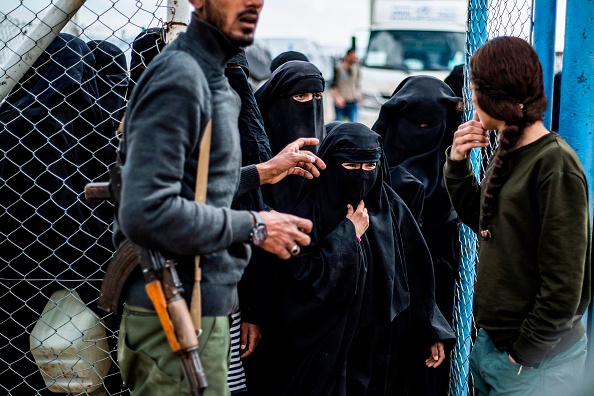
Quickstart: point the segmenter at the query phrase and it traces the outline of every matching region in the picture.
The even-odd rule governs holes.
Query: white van
[[[375,121],[380,107],[391,95],[401,81],[411,75],[431,75],[443,80],[457,64],[464,63],[465,43],[465,32],[467,16],[467,4],[465,0],[371,0],[371,26],[367,50],[361,68],[361,85],[362,101],[360,111],[361,121],[369,125]]]

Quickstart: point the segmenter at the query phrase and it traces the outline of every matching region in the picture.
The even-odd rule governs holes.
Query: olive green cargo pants
[[[122,378],[130,389],[132,396],[138,395],[147,396],[189,396],[190,392],[179,358],[173,354],[165,336],[156,312],[138,307],[127,305],[124,310],[121,322],[118,343],[118,357]],[[208,383],[208,387],[203,396],[225,396],[230,395],[227,379],[230,355],[230,349],[229,316],[224,316],[202,318],[202,333],[199,338],[199,353]]]

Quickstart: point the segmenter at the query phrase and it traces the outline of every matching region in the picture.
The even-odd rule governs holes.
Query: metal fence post
[[[87,0],[54,0],[46,13],[40,22],[31,32],[18,48],[0,69],[0,102],[6,98],[12,89],[45,50],[48,46],[68,22],[76,13],[85,2]]]
[[[533,44],[535,49],[539,56],[543,68],[545,93],[548,99],[547,109],[544,116],[544,124],[547,129],[551,129],[552,117],[552,109],[553,87],[555,56],[556,15],[557,5],[557,0],[535,0],[535,6],[533,14],[534,33]]]
[[[166,43],[169,43],[175,39],[181,32],[185,31],[189,23],[190,11],[189,1],[185,0],[168,0],[167,11],[167,20]]]
[[[468,359],[472,345],[473,319],[472,307],[473,303],[476,258],[477,252],[477,239],[475,233],[466,226],[461,224],[460,236],[462,248],[460,267],[460,277],[456,285],[454,323],[454,328],[456,335],[456,342],[452,364],[452,378],[450,384],[450,395],[455,396],[465,396],[469,394],[469,384],[470,372]],[[469,0],[469,16],[467,34],[466,64],[479,46],[487,40],[488,0]],[[468,70],[465,69],[465,88],[463,92],[465,106],[464,121],[471,119],[473,115],[468,79]],[[471,159],[476,175],[480,174],[481,159],[480,150],[476,149],[471,152]]]
[[[591,22],[594,14],[594,1],[567,0],[566,26],[562,76],[560,112],[559,132],[576,152],[581,161],[588,180],[588,187],[591,224],[594,209],[593,205],[594,195],[594,54],[594,27]],[[594,351],[594,324],[592,316],[592,301],[588,311],[588,333],[589,341],[588,361],[589,373],[594,369],[594,359],[592,355]]]

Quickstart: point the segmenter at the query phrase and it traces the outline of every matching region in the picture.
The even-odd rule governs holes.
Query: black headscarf
[[[465,65],[461,64],[454,67],[450,74],[443,80],[452,90],[456,96],[462,98],[464,85],[464,66]]]
[[[241,100],[241,108],[238,122],[243,166],[264,162],[272,158],[267,136],[264,130],[264,123],[248,81],[249,66],[243,50],[228,62],[227,66],[240,66],[240,68],[225,68],[225,74],[231,86],[237,93]],[[266,319],[269,305],[268,296],[268,271],[265,251],[258,249],[254,249],[249,263],[238,286],[238,289],[243,321],[259,325]],[[249,191],[234,199],[232,203],[232,209],[263,211],[265,207],[261,191],[261,189]]]
[[[106,234],[108,225],[93,217],[90,205],[86,203],[83,194],[85,184],[90,181],[105,179],[108,163],[109,142],[107,137],[94,127],[103,123],[102,113],[96,105],[98,94],[93,66],[95,59],[86,43],[72,35],[60,33],[25,75],[0,108],[0,125],[2,129],[0,171],[3,183],[0,187],[0,199],[4,215],[0,222],[3,236],[10,235],[9,240],[3,240],[1,248],[3,259],[19,261],[19,272],[33,278],[81,279],[94,276],[101,278],[100,268],[110,256],[110,252],[98,246],[111,246]]]
[[[318,153],[328,166],[318,178],[306,181],[300,193],[294,214],[312,220],[311,243],[285,265],[274,266],[280,275],[276,284],[279,304],[274,310],[279,316],[278,328],[273,330],[278,344],[272,351],[282,347],[282,357],[274,356],[276,366],[283,368],[272,376],[280,381],[274,394],[293,395],[309,394],[342,395],[355,391],[359,394],[383,394],[406,377],[406,366],[399,372],[391,372],[396,360],[408,362],[411,357],[407,345],[412,343],[411,327],[416,332],[414,339],[428,347],[437,339],[452,338],[452,333],[436,308],[433,297],[433,280],[430,256],[415,221],[403,202],[384,181],[389,177],[381,148],[381,138],[362,124],[346,123],[335,125],[321,144]],[[371,224],[358,243],[353,223],[346,218],[347,205],[362,198],[368,210]],[[341,166],[345,162],[378,162],[375,171],[348,170]]]
[[[434,199],[448,203],[448,207],[452,210],[443,181],[443,165],[445,161],[445,149],[452,144],[453,131],[447,121],[460,116],[456,110],[460,100],[444,82],[431,76],[410,76],[397,87],[392,96],[382,107],[378,119],[372,129],[381,135],[384,140],[384,149],[390,167],[403,166],[424,185],[425,195],[425,208],[423,219],[425,221],[435,217],[435,213],[428,213],[433,207],[427,204]],[[437,209],[442,217],[444,208],[441,204]]]
[[[4,306],[15,308],[8,313],[4,308],[0,314],[4,336],[11,340],[2,356],[16,376],[14,384],[10,375],[0,375],[2,384],[28,395],[33,388],[41,391],[46,387],[37,373],[38,367],[28,359],[23,359],[22,352],[29,349],[29,335],[52,293],[60,289],[75,289],[85,303],[95,310],[98,292],[105,267],[113,251],[108,230],[111,207],[107,201],[94,211],[83,195],[85,184],[92,180],[106,180],[108,140],[103,132],[94,128],[103,124],[102,113],[96,104],[98,93],[93,66],[95,59],[85,42],[69,34],[60,33],[31,67],[0,108],[0,277],[2,281],[0,285]],[[112,392],[121,387],[121,381],[117,384],[110,383],[117,376],[111,375],[106,381],[106,387]],[[98,216],[98,211],[103,208],[105,216]],[[109,340],[113,340],[112,333],[108,332]],[[108,326],[108,331],[116,328]]]
[[[94,40],[87,43],[95,58],[95,62],[93,66],[95,70],[99,97],[98,102],[103,111],[105,111],[107,119],[105,125],[105,131],[113,135],[119,124],[125,107],[125,99],[128,86],[127,64],[125,55],[121,49],[115,45],[106,41]]]
[[[162,50],[165,46],[164,36],[165,32],[163,28],[154,27],[145,30],[138,35],[133,41],[132,48],[130,66],[130,80],[126,98],[128,100],[130,99],[132,91],[136,85],[140,77],[148,65]]]
[[[361,242],[368,271],[368,278],[372,283],[365,287],[366,308],[362,315],[360,324],[368,324],[391,321],[395,315],[405,309],[408,305],[407,286],[402,272],[395,278],[395,273],[402,270],[401,252],[395,242],[396,238],[390,214],[390,197],[392,193],[384,182],[388,177],[387,168],[382,164],[381,137],[363,125],[356,123],[344,123],[333,128],[320,146],[318,155],[326,162],[327,167],[318,178],[306,182],[300,192],[294,214],[312,220],[315,226],[310,235],[313,243],[303,251],[319,248],[319,244],[341,223],[345,222],[347,204],[357,207],[359,201],[364,200],[369,213],[371,226],[364,235]],[[363,163],[376,162],[377,166],[373,171],[345,169],[341,164],[346,162]],[[394,266],[395,258],[399,262]],[[401,283],[393,284],[391,280]]]
[[[421,229],[432,256],[436,283],[435,289],[437,305],[448,322],[452,324],[455,286],[455,280],[458,276],[460,248],[458,224],[457,216],[452,206],[443,181],[443,170],[446,148],[452,144],[454,129],[460,122],[460,115],[456,109],[460,100],[445,82],[430,76],[413,76],[404,80],[397,88],[390,99],[381,108],[379,117],[373,129],[383,137],[385,153],[391,168],[392,185],[398,193],[403,195],[415,190],[409,187],[416,184],[404,179],[402,168],[422,183]],[[420,372],[429,372],[434,377],[443,371],[442,375],[447,378],[447,364],[444,369],[434,370],[421,367]],[[409,205],[419,207],[419,194],[415,197],[407,197]],[[438,380],[425,378],[419,382],[425,384],[438,382]],[[415,388],[417,393],[422,394],[425,392]],[[410,201],[418,202],[410,205]]]
[[[321,72],[312,63],[300,61],[289,61],[278,68],[270,77],[265,84],[256,91],[255,96],[264,120],[265,129],[269,139],[272,155],[279,153],[285,146],[301,137],[315,137],[321,140],[325,133],[323,117],[323,104],[321,99],[315,99],[303,103],[295,101],[292,96],[299,93],[316,92],[324,92],[324,82]],[[292,210],[295,198],[304,179],[297,176],[289,176],[281,182],[263,189],[265,203],[278,211],[285,212]],[[305,148],[314,151],[316,148]]]
[[[225,68],[225,74],[228,79],[231,86],[241,98],[241,109],[239,119],[239,128],[241,140],[242,158],[242,166],[261,163],[267,161],[272,157],[269,142],[264,127],[264,122],[253,93],[248,81],[249,71],[249,66],[243,50],[228,62],[228,65],[235,65],[242,68]]]
[[[309,62],[309,59],[303,53],[295,51],[287,51],[282,53],[277,56],[271,61],[270,68],[271,73],[275,71],[279,67],[283,64],[289,61],[295,60]]]

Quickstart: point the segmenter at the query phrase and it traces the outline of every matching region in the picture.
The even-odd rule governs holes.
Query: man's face
[[[190,0],[196,9],[199,17],[206,22],[214,26],[227,36],[231,42],[240,47],[244,47],[253,43],[259,15],[263,7],[264,0]]]
[[[349,66],[353,66],[357,61],[357,57],[355,52],[353,51],[349,51],[345,57],[345,63],[349,65]]]

